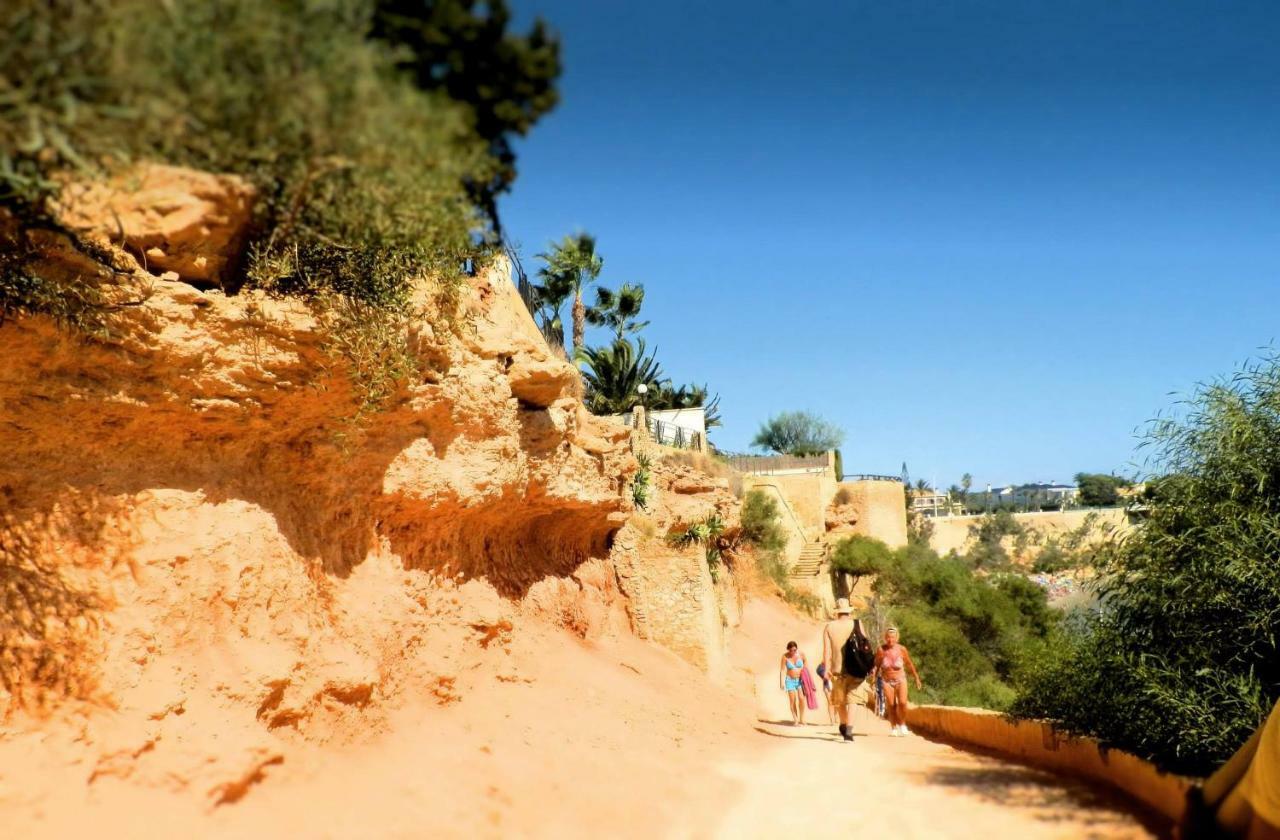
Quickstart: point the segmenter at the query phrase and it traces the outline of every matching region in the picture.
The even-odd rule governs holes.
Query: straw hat
[[[841,598],[836,601],[834,610],[835,616],[846,615],[850,615],[856,610],[861,610],[865,609],[865,602],[859,598],[854,598],[851,606],[851,599],[845,598]]]

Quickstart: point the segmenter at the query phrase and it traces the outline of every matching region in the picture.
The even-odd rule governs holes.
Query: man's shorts
[[[832,692],[831,703],[836,706],[843,706],[857,701],[856,692],[864,682],[866,678],[842,674],[832,674]]]

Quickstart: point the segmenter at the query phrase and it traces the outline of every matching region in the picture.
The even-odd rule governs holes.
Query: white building
[[[646,423],[650,436],[654,442],[673,447],[701,450],[706,449],[706,421],[704,409],[700,407],[690,408],[645,411]],[[634,413],[616,415],[609,415],[609,418],[629,427],[633,426],[635,419]]]
[[[998,506],[1067,508],[1078,503],[1079,489],[1073,485],[1061,485],[1053,483],[1032,483],[1030,484],[992,488],[986,493],[971,491],[969,496],[974,499],[990,500],[991,505]]]

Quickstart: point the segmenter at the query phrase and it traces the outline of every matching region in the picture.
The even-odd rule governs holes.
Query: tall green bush
[[[1152,423],[1144,443],[1153,453],[1151,466],[1163,477],[1150,505],[1150,518],[1127,539],[1098,554],[1100,608],[1073,621],[1070,633],[1028,672],[1013,710],[1020,715],[1051,718],[1073,731],[1090,734],[1178,771],[1203,774],[1230,755],[1249,735],[1280,696],[1280,361],[1274,354],[1226,379],[1200,387],[1175,415]]]
[[[399,71],[393,46],[371,37],[373,1],[361,0],[16,0],[0,5],[0,200],[27,227],[53,227],[61,174],[93,178],[145,159],[243,175],[257,186],[262,196],[251,243],[247,281],[270,291],[311,296],[340,295],[383,310],[405,310],[411,279],[430,275],[456,287],[464,260],[480,255],[475,238],[483,223],[467,194],[465,182],[489,179],[496,165],[471,123],[468,109],[439,92],[424,91]],[[0,314],[40,311],[57,313],[68,292],[38,272],[31,260],[9,260],[0,269]]]
[[[769,552],[780,552],[785,549],[787,538],[781,522],[781,512],[775,499],[770,495],[760,490],[751,490],[744,497],[740,513],[741,533],[744,540],[759,549]]]
[[[874,590],[882,608],[887,608],[888,617],[899,625],[903,640],[918,661],[925,684],[921,700],[952,705],[972,705],[1000,710],[1008,707],[1015,695],[1011,683],[1022,667],[1056,632],[1059,614],[1048,606],[1045,591],[1019,574],[986,576],[976,575],[967,561],[953,556],[941,557],[926,546],[910,545],[894,552],[877,577]]]
[[[1008,554],[1003,545],[1003,539],[1008,536],[1019,537],[1025,534],[1025,530],[1008,510],[1001,510],[993,513],[989,512],[981,516],[969,529],[970,535],[975,543],[965,555],[974,569],[1000,569],[1007,568],[1011,562]]]

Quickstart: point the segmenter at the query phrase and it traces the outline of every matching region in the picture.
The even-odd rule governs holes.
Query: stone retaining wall
[[[956,743],[980,747],[1033,766],[1102,783],[1136,800],[1155,813],[1175,824],[1181,820],[1186,806],[1186,796],[1196,780],[1160,771],[1151,763],[1119,750],[1102,748],[1094,739],[1064,735],[1047,722],[1011,719],[999,713],[986,710],[925,705],[911,707],[910,726],[917,733]]]

